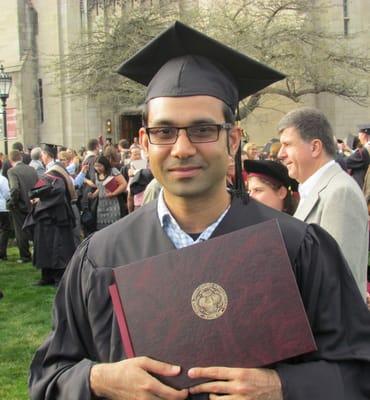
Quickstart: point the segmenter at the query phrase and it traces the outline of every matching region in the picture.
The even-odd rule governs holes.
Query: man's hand
[[[276,371],[268,369],[246,369],[236,368],[214,367],[206,368],[193,368],[188,371],[189,378],[209,378],[213,381],[197,385],[189,389],[191,394],[204,393],[210,393],[210,400],[221,398],[227,400],[282,400],[281,381]]]
[[[90,384],[92,392],[97,396],[113,400],[130,400],[135,399],[146,400],[153,399],[182,400],[187,398],[188,394],[188,389],[177,390],[165,385],[151,375],[153,373],[164,376],[177,376],[180,372],[180,367],[153,360],[147,357],[137,357],[114,363],[108,364],[97,364],[92,367],[90,375]]]
[[[89,165],[87,164],[83,164],[81,167],[81,173],[82,171],[85,175],[89,169]]]

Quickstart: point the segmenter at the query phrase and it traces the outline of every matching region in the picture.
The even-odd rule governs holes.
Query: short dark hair
[[[98,139],[90,139],[87,144],[87,150],[92,151],[96,150],[96,149],[99,144],[99,143]]]
[[[119,146],[125,149],[129,149],[130,145],[128,141],[129,140],[123,139],[121,139],[118,143]]]
[[[335,157],[336,153],[336,145],[332,129],[328,120],[324,114],[320,110],[309,107],[302,107],[291,111],[282,118],[278,124],[278,131],[281,135],[282,131],[290,127],[294,127],[299,133],[302,139],[307,142],[318,138],[322,143],[325,151],[330,157]]]
[[[15,162],[22,161],[22,155],[20,151],[18,150],[11,150],[9,154],[9,159],[11,162]]]
[[[19,150],[17,151],[23,152],[23,144],[20,142],[14,142],[12,145],[12,149],[15,150]]]

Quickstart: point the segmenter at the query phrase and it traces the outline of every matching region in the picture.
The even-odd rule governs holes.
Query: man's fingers
[[[225,380],[232,379],[234,378],[232,369],[224,367],[205,367],[207,368],[195,367],[197,368],[193,368],[189,369],[188,374],[189,377],[194,379],[195,378],[209,378],[215,380]]]
[[[212,393],[223,394],[230,393],[231,387],[229,382],[223,381],[213,381],[211,382],[203,383],[190,388],[189,390],[191,394],[208,393]]]
[[[161,399],[174,400],[183,400],[187,398],[188,394],[188,390],[186,389],[181,390],[177,390],[166,385],[161,382],[156,378],[152,376],[145,382],[142,388],[145,392],[151,393]]]
[[[166,385],[161,382],[157,379],[151,375],[151,379],[147,380],[143,387],[144,391],[149,392],[157,396],[162,399],[173,400],[183,400],[187,398],[188,394],[188,389],[177,390]],[[146,357],[138,357],[137,360],[138,366],[147,372],[156,374],[164,376],[175,376],[179,374],[182,369],[178,366],[177,366],[162,362]]]
[[[172,400],[183,400],[187,398],[188,396],[188,390],[186,389],[181,390],[177,390],[166,385],[156,380],[157,381],[155,386],[150,391],[161,399]]]
[[[181,370],[180,366],[177,366],[166,363],[160,361],[154,360],[148,357],[138,357],[137,360],[139,366],[146,371],[165,376],[175,376],[179,374]]]

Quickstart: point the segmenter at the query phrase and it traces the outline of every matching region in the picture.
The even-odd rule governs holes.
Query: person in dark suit
[[[12,144],[12,150],[18,150],[21,154],[23,163],[27,165],[30,163],[31,159],[30,155],[28,153],[24,153],[22,143],[18,142],[16,142]],[[2,175],[8,179],[8,174],[7,176],[8,171],[11,167],[11,163],[9,159],[6,159],[4,162],[2,170]]]
[[[346,158],[346,167],[361,189],[363,188],[365,176],[367,172],[369,166],[370,160],[370,123],[365,125],[360,125],[358,134],[359,146],[351,155]]]
[[[31,261],[31,253],[29,247],[29,242],[30,238],[29,234],[23,231],[22,228],[27,215],[31,209],[31,205],[28,194],[30,190],[34,187],[38,179],[35,169],[23,163],[22,158],[22,153],[18,150],[14,150],[9,153],[9,160],[12,166],[8,171],[9,184],[10,188],[10,198],[8,205],[14,225],[15,235],[20,257],[18,262],[22,263]]]

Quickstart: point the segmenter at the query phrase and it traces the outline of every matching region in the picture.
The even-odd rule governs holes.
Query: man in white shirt
[[[4,176],[0,175],[0,260],[7,260],[7,248],[9,235],[11,228],[9,213],[9,210],[7,210],[6,203],[10,196],[10,191],[8,181]]]
[[[325,115],[315,108],[303,107],[290,112],[282,118],[278,125],[278,129],[282,146],[279,152],[278,156],[287,167],[290,177],[296,179],[299,183],[300,202],[294,216],[308,223],[316,223],[325,229],[335,238],[342,250],[362,295],[366,296],[368,245],[368,221],[366,204],[361,190],[354,180],[334,161],[336,150],[332,129]]]

